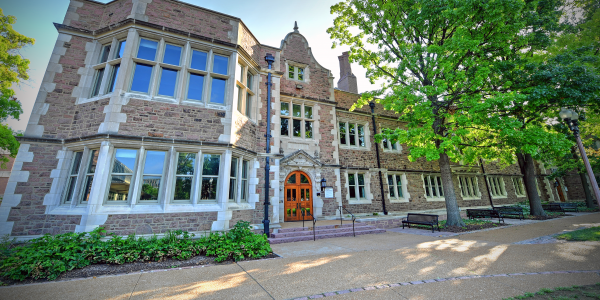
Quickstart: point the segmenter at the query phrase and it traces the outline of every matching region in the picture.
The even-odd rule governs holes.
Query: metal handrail
[[[317,218],[314,216],[308,211],[305,210],[307,209],[301,209],[302,220],[303,222],[303,226],[304,228],[304,224],[305,218],[304,220],[305,214],[307,214],[312,217],[313,227],[313,240],[316,241],[316,227],[315,225],[317,221]]]
[[[348,210],[342,206],[339,206],[340,215],[340,219],[341,227],[343,224],[343,210],[350,214],[352,216],[353,234],[354,238],[356,236],[355,233],[355,223],[356,217]]]

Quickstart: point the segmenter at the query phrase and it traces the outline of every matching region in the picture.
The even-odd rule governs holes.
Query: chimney
[[[349,52],[343,52],[341,56],[338,56],[339,61],[340,65],[340,78],[338,81],[338,89],[358,94],[357,84],[357,80],[356,76],[352,73],[351,66],[349,62]]]

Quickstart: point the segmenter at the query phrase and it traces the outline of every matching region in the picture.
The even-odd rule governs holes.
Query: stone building
[[[441,208],[445,206],[438,164],[421,160],[410,162],[402,144],[387,142],[375,143],[373,129],[402,127],[394,113],[375,106],[375,124],[369,107],[348,111],[360,95],[346,53],[339,56],[340,78],[335,89],[333,72],[321,66],[313,55],[307,38],[295,27],[276,48],[261,44],[241,19],[174,0],[115,0],[105,4],[89,0],[71,0],[63,24],[54,24],[59,34],[15,162],[0,209],[0,235],[8,234],[28,238],[47,233],[82,232],[101,226],[117,234],[149,234],[181,229],[193,232],[228,229],[239,220],[249,221],[259,229],[263,220],[265,192],[269,194],[271,224],[299,220],[302,208],[319,218],[336,217],[340,205],[356,214],[382,212],[382,198],[389,212]],[[526,200],[521,173],[517,165],[502,169],[491,163],[480,166],[453,165],[454,179],[460,207],[488,205],[491,197],[496,205]],[[557,191],[544,176],[548,172],[538,164],[538,183],[542,198],[549,200],[558,199]],[[267,105],[271,105],[271,153],[266,153]],[[265,190],[265,159],[271,157],[270,190]],[[273,84],[271,99],[267,99],[267,76],[270,72]],[[265,58],[268,53],[276,58],[270,71]],[[320,190],[323,178],[331,189]],[[377,147],[380,153],[380,169],[377,164]]]

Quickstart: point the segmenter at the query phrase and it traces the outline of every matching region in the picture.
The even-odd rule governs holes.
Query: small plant
[[[67,233],[52,236],[48,234],[33,240],[22,246],[11,248],[5,245],[12,245],[13,241],[8,242],[6,238],[2,239],[2,259],[0,263],[0,276],[21,281],[30,278],[36,279],[43,278],[54,280],[62,273],[75,269],[82,268],[88,265],[101,263],[120,264],[138,261],[160,261],[170,258],[180,260],[185,260],[198,255],[215,256],[215,261],[220,262],[230,259],[237,261],[247,258],[261,258],[272,252],[266,236],[254,234],[251,229],[248,222],[239,221],[228,233],[215,232],[196,240],[192,240],[193,234],[180,230],[166,232],[163,238],[159,238],[155,235],[149,238],[137,237],[133,235],[123,238],[112,233],[109,240],[102,240],[107,232],[101,227],[87,233]],[[180,265],[172,265],[173,269]]]
[[[287,209],[287,214],[288,216],[291,215],[291,209]]]
[[[374,215],[372,216],[377,216],[379,214],[376,212],[372,214]]]

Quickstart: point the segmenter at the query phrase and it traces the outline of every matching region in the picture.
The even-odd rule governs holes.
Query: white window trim
[[[349,204],[371,204],[373,197],[370,190],[370,178],[371,180],[370,172],[364,171],[358,171],[350,170],[345,172],[346,182],[345,186],[347,191],[346,198]],[[365,194],[365,198],[350,198],[350,193],[349,174],[355,174],[355,195],[360,195],[358,187],[358,179],[357,175],[362,174],[364,178]]]
[[[80,104],[110,97],[114,93],[108,91],[112,74],[116,65],[121,63],[123,57],[115,58],[117,49],[120,42],[124,40],[128,42],[126,36],[120,36],[116,37],[113,37],[109,40],[103,40],[98,42],[96,54],[92,56],[90,68],[92,72],[91,75],[91,82],[89,82],[89,90],[84,90],[82,96],[78,102]],[[104,73],[100,82],[98,94],[94,96],[93,93],[97,83],[98,73],[100,69],[104,69]],[[104,47],[108,45],[112,46],[108,54],[108,58],[106,62],[100,62]],[[120,78],[115,78],[116,83]]]
[[[514,186],[515,195],[518,197],[527,197],[527,193],[525,188],[523,178],[521,177],[512,177],[513,186]],[[517,186],[518,184],[523,192],[524,193],[518,193],[518,189]]]
[[[481,193],[479,185],[479,177],[475,175],[459,175],[458,177],[459,189],[463,200],[481,200]],[[465,181],[474,179],[475,183],[476,184],[472,187],[477,190],[474,191],[475,195],[476,196],[465,196],[463,192],[462,182],[464,182],[460,180],[462,179]],[[469,189],[469,185],[467,185],[466,189]]]
[[[382,141],[380,144],[380,146],[383,151],[383,152],[398,153],[402,153],[403,148],[402,147],[400,143],[398,142],[392,143],[396,145],[396,149],[393,149],[391,145],[393,144],[388,141],[386,142],[383,138]],[[379,129],[380,128],[379,132],[380,134],[383,133],[383,129],[388,127],[382,127],[380,123],[379,125]]]
[[[405,173],[391,172],[386,172],[385,175],[385,182],[388,186],[386,193],[388,194],[388,198],[391,203],[406,203],[410,202],[410,195],[407,188],[408,184],[407,178]],[[394,178],[393,179],[394,183],[395,197],[391,197],[389,193],[389,185],[388,176],[393,174]],[[397,187],[397,177],[395,176],[400,176],[401,184],[402,191],[403,197],[398,197],[399,193]]]
[[[436,181],[435,185],[438,189],[437,190],[437,196],[433,196],[432,190],[429,191],[431,196],[427,196],[427,192],[426,191],[427,189],[425,183],[425,178],[428,177],[440,177],[440,182],[441,180],[441,174],[421,174],[421,179],[423,186],[424,196],[426,199],[426,201],[445,201],[445,196],[439,196],[439,187],[437,182]],[[441,187],[443,192],[443,182]]]
[[[370,151],[369,123],[362,123],[350,120],[338,119],[337,126],[337,131],[340,148],[347,149],[355,150]],[[359,146],[358,143],[359,134],[358,133],[358,125],[363,126],[365,135],[364,138],[365,142],[365,146]],[[355,145],[350,145],[349,132],[349,124],[354,124],[356,129],[355,132]],[[340,125],[340,123],[345,123],[346,129],[346,139],[347,143],[343,144],[342,143]]]
[[[286,60],[285,65],[285,71],[286,73],[285,78],[291,81],[293,81],[299,83],[299,84],[304,83],[310,83],[310,78],[309,65],[296,62],[295,62],[288,60]],[[297,78],[298,72],[298,68],[304,69],[303,70],[303,80],[298,80]],[[289,74],[289,67],[294,67],[294,77],[290,77]]]
[[[279,110],[280,121],[279,128],[280,138],[287,139],[303,140],[308,141],[315,140],[315,135],[318,128],[316,127],[317,122],[316,115],[316,106],[311,103],[309,104],[300,101],[296,101],[289,99],[291,100],[285,100],[280,101]],[[299,137],[293,135],[293,120],[301,120],[301,136]],[[281,135],[281,129],[282,119],[288,119],[288,135]],[[305,122],[312,122],[312,138],[307,138],[305,130],[306,127]],[[301,117],[293,117],[293,105],[301,105]],[[281,114],[281,104],[286,103],[289,105],[289,115],[285,116]],[[312,119],[305,118],[305,107],[308,106],[312,108]]]
[[[250,67],[250,64],[246,62],[240,57],[236,65],[235,79],[236,83],[234,94],[234,106],[233,110],[237,112],[240,115],[252,120],[256,120],[257,96],[256,92],[258,89],[258,71]],[[247,74],[250,73],[252,77],[252,81],[249,87],[248,85],[247,80]],[[243,67],[243,74],[239,75],[241,78],[238,77],[238,66]],[[246,99],[248,92],[252,97],[250,101]],[[240,112],[240,100],[243,106]],[[247,108],[248,103],[250,103],[250,109]],[[243,94],[239,95],[240,90]]]
[[[507,198],[507,194],[504,180],[503,176],[487,176],[487,178],[491,194],[492,199],[500,199]],[[500,185],[497,189],[501,192],[500,193],[499,195],[496,191],[496,183],[494,179],[498,179],[498,181]]]

